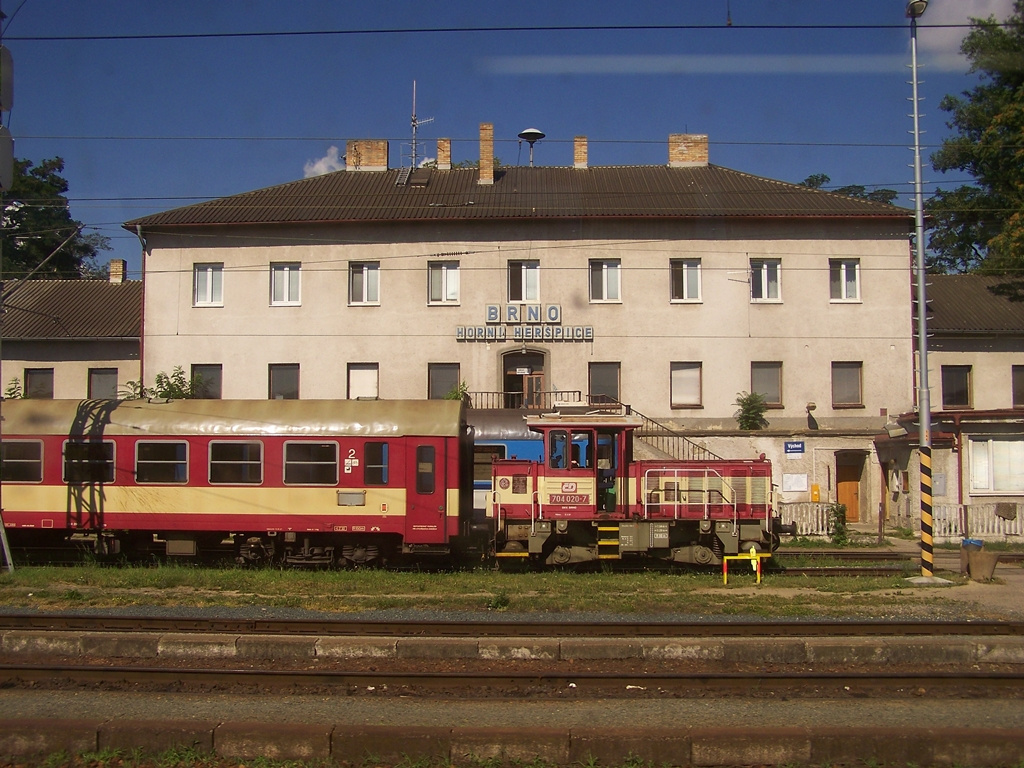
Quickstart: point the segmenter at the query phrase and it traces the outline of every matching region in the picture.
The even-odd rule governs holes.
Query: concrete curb
[[[597,638],[337,637],[169,633],[82,633],[58,631],[12,630],[0,633],[0,651],[11,654],[74,657],[201,659],[390,659],[505,660],[620,660],[627,659],[723,661],[727,662],[788,664],[827,663],[885,664],[894,663],[945,664],[1024,663],[1024,637],[983,638],[970,636],[936,637],[790,637],[767,640],[736,637],[668,638]]]
[[[786,728],[767,731],[761,728],[708,728],[648,729],[549,728],[545,729],[381,726],[182,721],[0,720],[0,759],[21,759],[64,752],[73,754],[105,749],[139,750],[151,754],[174,748],[197,749],[227,759],[330,760],[359,763],[371,759],[381,763],[423,759],[447,761],[454,765],[479,765],[481,760],[504,765],[538,762],[552,765],[589,764],[596,762],[611,767],[630,759],[656,764],[700,768],[728,765],[817,765],[865,762],[982,768],[1017,764],[1024,753],[1024,729]]]

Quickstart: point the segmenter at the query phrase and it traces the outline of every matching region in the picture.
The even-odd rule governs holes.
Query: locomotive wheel
[[[712,550],[703,546],[695,546],[693,551],[694,553],[694,559],[697,564],[704,565],[708,565],[713,563],[715,559],[715,556]]]

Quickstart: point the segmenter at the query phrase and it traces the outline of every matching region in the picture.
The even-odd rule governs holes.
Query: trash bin
[[[983,540],[970,538],[963,538],[960,553],[960,571],[961,575],[967,575],[969,572],[969,556],[971,552],[977,552],[982,550],[984,544]]]
[[[990,581],[993,577],[994,571],[999,559],[999,553],[994,551],[986,551],[983,546],[982,548],[975,550],[968,551],[968,573],[971,580],[976,581]]]

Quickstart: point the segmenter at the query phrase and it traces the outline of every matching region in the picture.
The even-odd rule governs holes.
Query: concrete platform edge
[[[610,768],[630,759],[693,768],[727,765],[815,765],[849,761],[982,768],[1017,764],[1024,753],[1024,729],[845,728],[834,726],[776,729],[769,733],[760,728],[625,728],[606,730],[591,728],[548,728],[541,733],[530,729],[500,728],[369,726],[243,722],[137,721],[77,721],[0,719],[0,759],[22,759],[64,752],[87,752],[96,748],[134,750],[147,745],[155,752],[177,747],[207,751],[224,758],[272,757],[283,760],[327,760],[350,762],[372,757],[378,760],[442,760],[454,765],[488,763],[517,764],[533,761],[553,765],[598,763]]]

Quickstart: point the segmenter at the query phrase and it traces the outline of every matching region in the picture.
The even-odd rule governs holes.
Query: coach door
[[[447,543],[446,522],[446,444],[444,439],[438,438],[409,439],[409,453],[407,463],[406,489],[407,497],[405,541],[409,544],[443,544]]]

